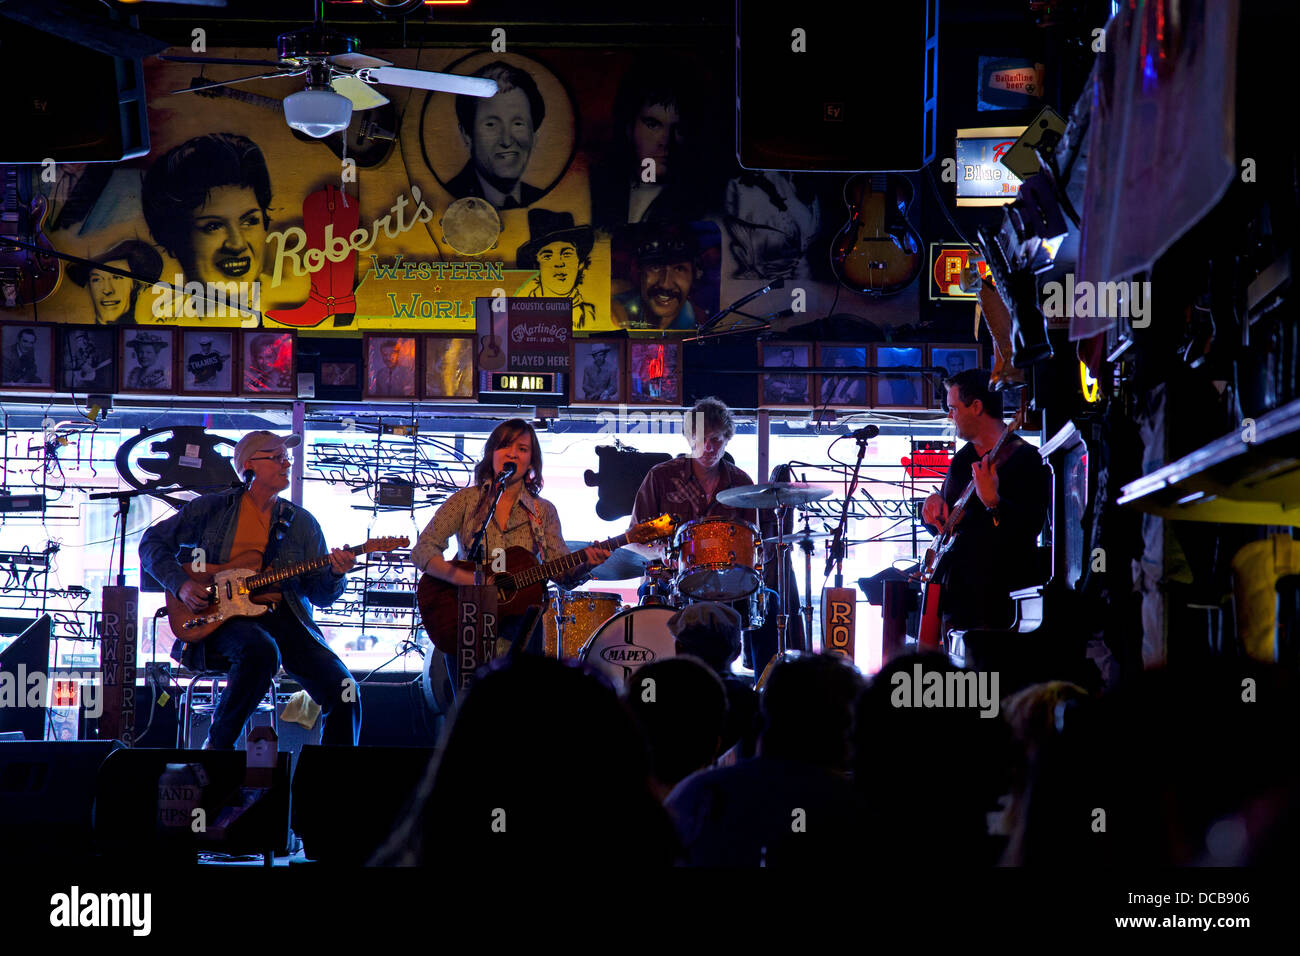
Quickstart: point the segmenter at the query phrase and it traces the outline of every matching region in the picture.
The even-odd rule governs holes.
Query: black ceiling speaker
[[[918,170],[934,159],[936,134],[939,0],[903,0],[897,3],[831,4],[788,4],[777,7],[752,0],[737,0],[737,156],[744,168],[839,172]]]

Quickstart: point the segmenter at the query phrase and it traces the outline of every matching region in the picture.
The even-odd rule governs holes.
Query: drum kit
[[[606,676],[620,691],[636,669],[655,660],[675,656],[675,640],[667,625],[678,610],[692,602],[711,601],[730,604],[740,616],[745,631],[763,626],[769,596],[777,596],[778,655],[786,650],[786,574],[778,575],[778,592],[773,592],[763,585],[763,545],[776,545],[777,560],[797,543],[806,551],[810,595],[812,540],[826,535],[804,528],[801,535],[786,538],[783,532],[786,511],[829,496],[832,490],[800,483],[776,482],[725,489],[717,494],[717,502],[739,509],[776,509],[778,534],[766,540],[752,523],[707,516],[678,527],[665,561],[649,561],[627,548],[618,549],[592,576],[600,581],[644,577],[639,605],[625,608],[617,593],[557,591],[547,609],[545,619],[545,653],[564,659],[577,659]],[[811,596],[803,609],[811,631]]]

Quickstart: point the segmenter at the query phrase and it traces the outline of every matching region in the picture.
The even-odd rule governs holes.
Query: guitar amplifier
[[[773,5],[739,0],[737,11],[737,156],[742,168],[838,172],[919,170],[934,158],[936,145],[939,0],[848,5]]]

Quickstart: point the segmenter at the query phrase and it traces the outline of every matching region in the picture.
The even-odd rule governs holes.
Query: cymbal
[[[717,495],[717,501],[730,507],[741,508],[773,509],[779,506],[800,505],[832,495],[831,489],[814,486],[805,483],[785,482],[771,482],[762,484],[740,486],[721,490]]]
[[[648,560],[625,545],[615,550],[608,559],[593,570],[592,578],[596,580],[611,581],[639,578],[644,575]]]

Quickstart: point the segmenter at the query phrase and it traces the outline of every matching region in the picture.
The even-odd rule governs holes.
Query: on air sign
[[[984,281],[992,283],[991,271],[979,251],[963,244],[930,243],[931,266],[929,290],[929,299],[933,301],[972,300],[978,298],[975,292],[968,293],[961,290],[959,283],[961,271],[974,260]]]

